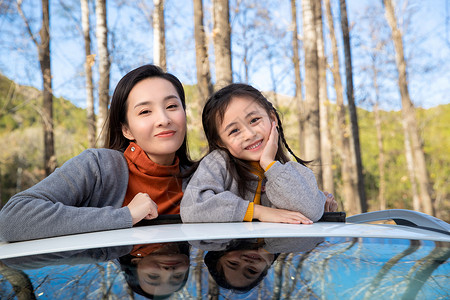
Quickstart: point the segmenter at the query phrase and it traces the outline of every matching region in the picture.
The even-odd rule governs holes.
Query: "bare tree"
[[[305,60],[305,125],[304,129],[305,147],[305,158],[308,160],[315,160],[315,164],[312,168],[316,176],[319,186],[322,186],[322,177],[320,157],[320,136],[319,107],[318,72],[317,37],[315,27],[315,1],[309,0],[302,0],[303,24]]]
[[[348,23],[346,0],[340,0],[340,15],[344,46],[346,78],[346,83],[347,97],[350,116],[351,132],[352,157],[356,170],[352,174],[354,176],[354,181],[357,185],[358,189],[358,194],[355,195],[356,212],[358,213],[367,211],[367,203],[365,194],[363,170],[361,155],[359,136],[359,131],[356,107],[354,99],[353,88],[353,78],[352,65],[350,41],[350,33]]]
[[[298,34],[297,13],[296,0],[291,0],[291,10],[292,28],[293,32],[292,35],[292,44],[293,54],[292,58],[294,67],[295,79],[295,101],[297,106],[299,126],[299,131],[300,147],[302,156],[305,150],[304,145],[304,121],[303,110],[304,112],[303,104],[302,83],[301,78],[299,50]]]
[[[33,286],[29,278],[23,271],[17,270],[6,265],[0,261],[0,275],[4,278],[11,284],[17,299],[27,299],[32,300],[36,299]]]
[[[232,83],[232,74],[231,51],[231,28],[229,20],[229,0],[213,0],[213,39],[215,59],[215,70],[216,78],[215,89],[219,89],[231,83]]]
[[[163,70],[167,69],[166,57],[165,36],[165,32],[164,9],[164,0],[153,0],[154,5],[153,18],[153,56],[154,64],[160,66]]]
[[[315,17],[317,41],[318,67],[319,104],[320,106],[319,112],[320,118],[320,148],[322,167],[322,180],[323,184],[322,188],[330,193],[334,193],[334,185],[332,165],[332,143],[329,130],[329,119],[328,114],[329,102],[327,92],[327,87],[326,74],[327,66],[325,54],[325,48],[323,34],[322,7],[321,1],[317,1],[315,4]]]
[[[88,128],[88,137],[89,147],[95,147],[96,137],[95,110],[94,112],[94,97],[93,80],[92,67],[95,62],[95,56],[91,54],[90,22],[89,18],[90,14],[89,7],[89,0],[81,0],[81,9],[82,27],[84,39],[85,47],[85,59],[84,66],[85,70],[86,100],[87,120]]]
[[[99,104],[98,109],[97,127],[99,131],[98,140],[100,145],[105,145],[105,134],[104,127],[107,117],[109,102],[109,92],[110,70],[110,65],[108,45],[108,35],[106,7],[106,0],[96,0],[96,31],[98,54],[99,67],[98,100]]]
[[[428,214],[433,215],[434,211],[431,195],[431,188],[429,182],[429,178],[420,136],[415,113],[415,108],[410,98],[408,89],[406,63],[403,50],[402,32],[398,29],[393,3],[389,0],[383,0],[386,18],[392,32],[392,38],[395,50],[395,57],[398,73],[398,81],[402,104],[402,112],[411,143],[413,154],[415,175],[420,187],[420,194],[423,211]]]
[[[18,10],[25,23],[28,32],[38,51],[38,55],[43,81],[43,98],[41,114],[43,122],[44,134],[44,167],[46,175],[48,175],[54,171],[57,165],[54,147],[54,134],[53,111],[53,101],[52,78],[51,70],[50,47],[50,27],[49,4],[49,0],[42,0],[42,23],[40,31],[40,41],[38,41],[32,31],[29,23],[22,9],[22,0],[17,0],[17,6]]]
[[[196,57],[197,79],[197,87],[199,94],[199,99],[202,105],[202,106],[208,97],[212,94],[213,90],[213,86],[211,80],[209,60],[208,55],[206,38],[205,33],[205,29],[203,19],[203,7],[202,0],[193,0],[194,12],[194,33],[195,43]]]
[[[343,102],[343,90],[341,78],[339,70],[340,70],[339,58],[336,38],[330,0],[325,0],[326,12],[332,51],[333,60],[333,64],[331,69],[334,81],[334,86],[336,93],[336,127],[338,138],[338,146],[341,163],[341,173],[343,184],[343,208],[350,214],[356,213],[354,202],[354,195],[357,191],[351,180],[350,173],[351,173],[350,150],[348,128],[346,120],[346,109]]]

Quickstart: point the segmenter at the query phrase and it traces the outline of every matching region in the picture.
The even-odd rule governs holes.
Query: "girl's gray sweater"
[[[223,151],[215,150],[203,158],[186,188],[181,204],[180,212],[183,222],[238,222],[243,221],[249,203],[253,201],[257,186],[257,181],[253,182],[252,191],[247,192],[244,198],[238,197],[238,182],[231,176],[226,167],[227,156]],[[284,164],[277,162],[264,174],[267,180],[265,184],[265,191],[261,195],[261,204],[265,206],[297,211],[301,213],[313,221],[319,220],[324,213],[325,196],[318,188],[314,174],[310,169],[296,162],[291,161]]]
[[[132,219],[129,209],[122,206],[128,183],[128,166],[122,152],[108,149],[88,149],[68,161],[46,178],[31,188],[17,194],[10,199],[0,212],[0,239],[7,241],[17,241],[88,232],[132,227]]]

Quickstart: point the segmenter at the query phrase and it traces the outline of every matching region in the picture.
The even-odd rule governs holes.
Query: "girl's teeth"
[[[246,148],[249,150],[251,150],[257,147],[262,143],[260,142],[258,142],[258,143],[252,146]]]

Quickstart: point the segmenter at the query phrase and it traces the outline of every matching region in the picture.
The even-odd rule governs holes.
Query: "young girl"
[[[49,176],[31,188],[13,196],[0,212],[0,239],[7,241],[15,241],[95,231],[128,228],[143,219],[152,219],[161,214],[178,214],[182,195],[183,177],[181,171],[189,168],[192,164],[187,151],[186,135],[185,95],[181,82],[174,76],[153,65],[145,65],[126,74],[117,85],[112,99],[107,130],[107,149],[89,149],[68,161]]]
[[[255,88],[244,84],[231,84],[212,95],[205,105],[202,116],[203,126],[209,146],[209,154],[203,158],[185,191],[181,204],[181,217],[184,222],[229,222],[258,220],[267,222],[298,223],[309,224],[320,219],[323,214],[326,197],[318,188],[314,175],[301,159],[294,155],[286,142],[278,113],[269,101]],[[295,158],[297,162],[289,161],[286,150]]]

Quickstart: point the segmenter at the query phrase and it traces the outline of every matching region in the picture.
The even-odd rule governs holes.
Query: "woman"
[[[189,158],[186,140],[185,94],[181,82],[174,76],[153,65],[145,65],[126,74],[118,83],[112,98],[108,119],[106,149],[89,149],[68,161],[49,176],[31,188],[13,196],[0,212],[0,239],[7,241],[16,241],[112,229],[130,228],[142,219],[154,219],[160,214],[178,214],[185,179],[193,162]]]

